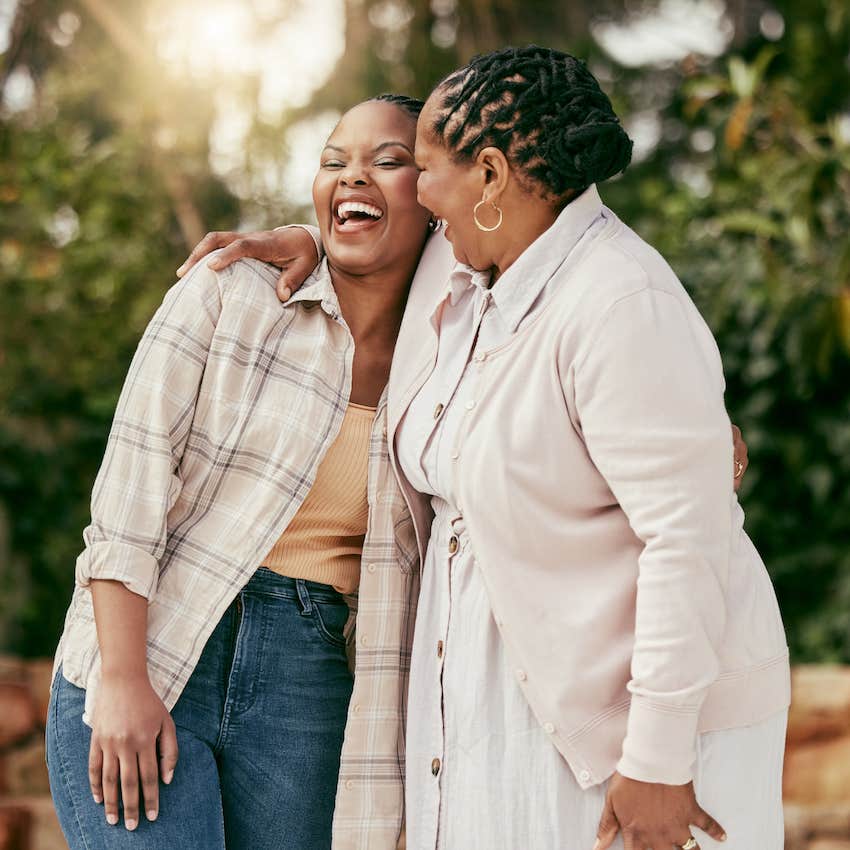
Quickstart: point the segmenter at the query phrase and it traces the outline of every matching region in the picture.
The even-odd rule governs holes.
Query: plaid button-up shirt
[[[100,676],[100,660],[89,585],[92,579],[115,579],[149,600],[147,654],[150,682],[170,710],[176,703],[216,624],[298,510],[313,483],[320,462],[339,431],[350,395],[354,346],[324,263],[285,306],[275,296],[276,268],[245,259],[217,274],[201,264],[169,291],[142,338],[123,388],[92,498],[92,521],[84,533],[85,548],[76,565],[76,585],[56,659],[68,681],[86,689],[86,714],[90,716]],[[368,481],[369,523],[364,544],[356,626],[357,645],[355,679],[344,743],[334,831],[334,850],[392,850],[399,836],[403,811],[403,737],[404,707],[418,583],[418,552],[411,518],[387,459],[385,393],[378,407],[370,439]]]

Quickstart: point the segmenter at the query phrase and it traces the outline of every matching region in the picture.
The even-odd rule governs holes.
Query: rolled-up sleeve
[[[638,561],[635,638],[629,687],[631,702],[619,773],[643,781],[682,785],[692,779],[700,707],[719,670],[718,652],[725,626],[725,592],[731,543],[732,445],[730,424],[724,405],[722,368],[714,340],[694,308],[682,297],[647,287],[622,298],[607,311],[575,373],[576,405],[587,449],[644,547]]]
[[[83,534],[85,548],[76,561],[75,584],[85,587],[94,579],[118,580],[133,592],[150,599],[156,594],[159,562],[165,548],[167,514],[181,492],[179,464],[193,421],[198,393],[221,306],[221,298],[217,275],[200,263],[184,279],[170,290],[145,331],[133,358],[118,402],[103,461],[94,484],[91,505],[91,522]]]

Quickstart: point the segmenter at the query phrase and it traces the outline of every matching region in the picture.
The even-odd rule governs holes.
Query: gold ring
[[[735,468],[734,479],[739,479],[743,475],[744,469],[744,464],[742,460],[735,459]],[[687,848],[687,850],[692,850],[692,848]]]
[[[698,845],[696,840],[692,835],[687,842],[683,846],[682,844],[681,850],[698,850]]]

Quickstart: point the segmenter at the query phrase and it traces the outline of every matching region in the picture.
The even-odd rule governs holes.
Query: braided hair
[[[472,161],[483,147],[493,146],[501,150],[517,170],[521,184],[561,207],[593,183],[600,182],[623,171],[631,160],[632,144],[600,85],[583,62],[563,52],[531,45],[523,48],[506,48],[474,58],[469,64],[447,76],[437,87],[437,117],[430,129],[457,161]]]
[[[364,102],[383,102],[393,104],[401,109],[417,120],[424,106],[424,101],[401,94],[391,93],[384,93],[371,98]]]

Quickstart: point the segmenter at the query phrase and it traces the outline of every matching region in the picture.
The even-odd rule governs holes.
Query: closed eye
[[[345,165],[342,161],[338,160],[327,160],[321,163],[321,167],[330,169],[335,168],[341,168]]]

